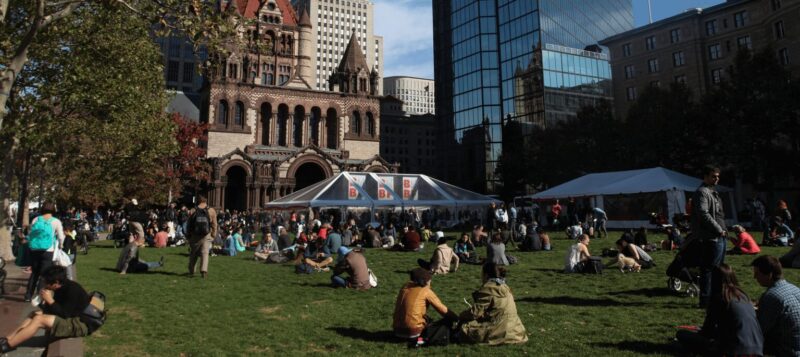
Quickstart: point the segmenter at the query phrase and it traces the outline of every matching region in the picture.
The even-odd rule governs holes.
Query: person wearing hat
[[[369,280],[369,269],[364,255],[359,252],[355,252],[351,249],[345,246],[340,246],[337,251],[338,257],[338,262],[334,268],[331,280],[333,287],[339,287],[350,288],[362,290],[367,290],[371,288]],[[348,274],[347,278],[340,276],[344,273]]]
[[[429,319],[426,315],[428,306],[432,306],[446,321],[456,321],[458,318],[457,314],[445,306],[431,288],[430,284],[432,276],[431,271],[421,268],[415,268],[410,273],[410,280],[402,287],[397,295],[393,317],[393,329],[394,333],[397,337],[409,339],[414,339],[425,335],[425,331],[429,326],[439,323],[429,324]]]
[[[458,270],[460,259],[447,244],[447,240],[442,231],[436,233],[437,237],[437,246],[430,261],[426,261],[422,259],[418,259],[418,263],[421,267],[429,270],[434,274],[448,274],[450,271],[451,263],[454,263],[453,273]]]

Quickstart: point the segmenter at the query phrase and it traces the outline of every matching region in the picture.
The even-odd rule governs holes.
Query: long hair
[[[718,271],[720,275],[721,289],[721,296],[725,303],[729,305],[733,300],[749,300],[746,294],[740,287],[737,279],[735,273],[729,265],[723,263],[718,266]]]

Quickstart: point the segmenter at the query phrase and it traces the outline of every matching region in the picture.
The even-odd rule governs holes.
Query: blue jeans
[[[723,263],[726,250],[726,240],[723,236],[712,240],[710,239],[702,242],[702,259],[700,283],[700,292],[699,296],[701,306],[705,306],[709,302],[712,295],[718,293],[720,288],[719,275],[716,271],[716,267]]]
[[[333,275],[331,278],[331,282],[333,286],[337,288],[340,287],[347,287],[347,280],[337,275]]]

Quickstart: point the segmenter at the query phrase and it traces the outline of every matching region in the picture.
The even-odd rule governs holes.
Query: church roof
[[[355,31],[352,34],[342,59],[338,67],[338,72],[348,72],[353,73],[357,72],[361,69],[365,70],[369,73],[369,69],[364,55],[360,47]]]
[[[228,6],[235,6],[236,11],[245,18],[254,19],[258,17],[258,13],[262,6],[266,4],[266,0],[231,0],[228,4]],[[277,7],[280,11],[283,19],[283,24],[292,26],[297,25],[297,17],[296,13],[288,0],[273,0],[276,4]]]
[[[308,12],[304,8],[303,11],[300,17],[298,24],[299,26],[310,27],[312,26],[310,18]]]

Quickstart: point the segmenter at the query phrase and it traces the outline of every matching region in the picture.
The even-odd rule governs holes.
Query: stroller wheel
[[[676,278],[670,277],[667,282],[668,288],[673,291],[677,292],[681,291],[682,287],[682,282],[681,280]]]
[[[699,287],[695,284],[692,283],[687,289],[686,292],[689,297],[695,297],[699,295]]]

